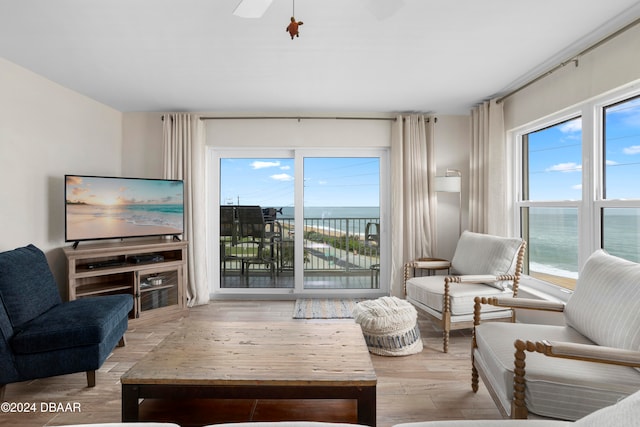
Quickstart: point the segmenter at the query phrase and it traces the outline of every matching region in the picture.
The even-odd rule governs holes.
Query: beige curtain
[[[430,184],[435,173],[435,161],[433,153],[433,138],[435,118],[418,115],[398,116],[392,127],[391,158],[391,244],[392,248],[391,283],[391,294],[403,298],[403,272],[405,263],[418,257],[432,256],[436,252],[435,213],[435,194]]]
[[[493,100],[484,103],[474,108],[471,113],[472,146],[470,158],[469,229],[476,232],[505,236],[509,235],[510,189],[508,185],[508,177],[509,171],[507,166],[504,123],[502,105]]]
[[[195,115],[185,114],[166,114],[163,120],[164,174],[166,179],[180,179],[184,181],[185,187],[185,232],[184,237],[188,242],[187,282],[186,287],[187,303],[189,307],[208,303],[210,298],[206,273],[205,206],[205,197],[204,190],[205,178],[204,161],[205,155],[204,128],[199,117]]]

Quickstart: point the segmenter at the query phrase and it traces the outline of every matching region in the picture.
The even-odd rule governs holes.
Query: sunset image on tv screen
[[[66,241],[72,241],[158,235],[177,235],[183,233],[183,181],[173,180],[97,177],[66,175]]]

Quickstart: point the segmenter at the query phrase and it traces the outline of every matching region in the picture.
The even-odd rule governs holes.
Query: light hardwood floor
[[[36,413],[0,413],[0,426],[51,426],[84,423],[119,422],[121,413],[120,400],[120,376],[175,329],[177,322],[194,320],[265,321],[292,321],[293,301],[212,301],[209,305],[192,308],[187,319],[130,329],[126,334],[127,344],[125,348],[117,348],[97,373],[97,384],[95,388],[87,388],[85,374],[80,373],[7,385],[4,401],[20,404],[35,404]],[[425,317],[419,316],[419,324],[425,348],[420,354],[402,357],[371,356],[378,379],[377,392],[377,423],[379,427],[388,427],[401,422],[448,419],[501,419],[500,414],[482,384],[477,395],[470,390],[470,331],[452,331],[449,354],[442,354],[441,333]],[[336,413],[352,411],[352,406],[345,402],[304,402],[288,405],[272,401],[230,402],[209,402],[205,412],[213,417],[210,422],[291,419],[313,419],[321,421],[335,421]],[[178,421],[187,414],[201,411],[202,401],[169,404],[150,405],[147,413],[165,417],[164,421]],[[75,409],[81,412],[61,412],[59,407]],[[193,418],[188,425],[198,425],[199,420]],[[350,320],[323,320],[329,322],[354,321]]]

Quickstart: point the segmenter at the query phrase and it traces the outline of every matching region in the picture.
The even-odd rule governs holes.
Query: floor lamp
[[[435,191],[438,192],[459,193],[459,236],[461,235],[462,227],[462,208],[461,201],[462,203],[461,190],[461,171],[454,169],[447,169],[445,176],[435,176]]]

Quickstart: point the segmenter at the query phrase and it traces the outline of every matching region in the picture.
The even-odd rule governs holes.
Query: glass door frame
[[[373,298],[389,294],[391,261],[390,214],[390,187],[389,148],[368,148],[346,149],[333,147],[322,149],[296,148],[286,149],[266,149],[253,147],[249,148],[245,147],[233,148],[207,147],[206,176],[207,236],[208,247],[207,268],[209,280],[209,288],[212,294],[225,296],[282,297],[286,295],[298,297],[307,296]],[[380,161],[380,259],[379,288],[373,289],[304,289],[304,264],[299,262],[294,264],[294,288],[221,288],[220,283],[220,246],[215,243],[220,241],[220,160],[224,158],[294,158],[294,209],[295,215],[294,224],[296,230],[304,230],[304,174],[303,161],[305,157],[378,157]],[[294,259],[304,259],[304,233],[294,233]]]

